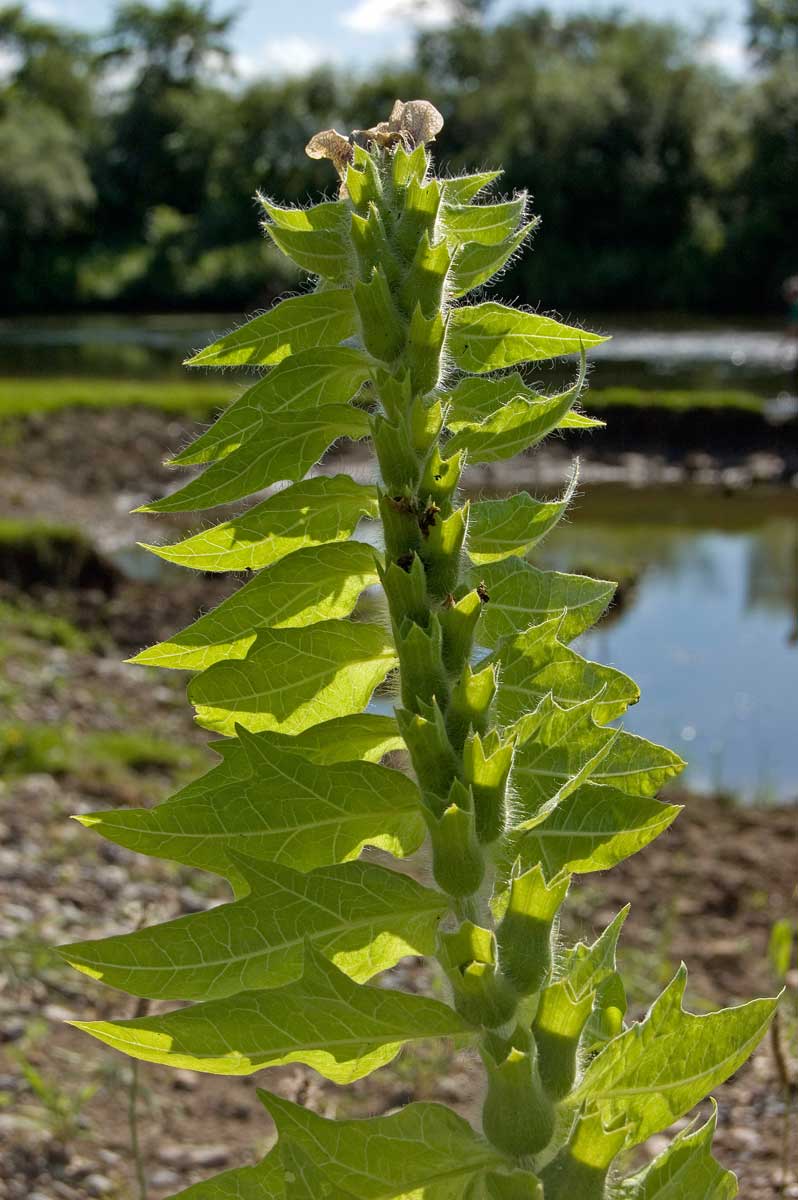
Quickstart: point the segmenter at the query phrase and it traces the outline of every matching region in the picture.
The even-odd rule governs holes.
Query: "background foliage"
[[[0,8],[0,51],[7,66],[0,90],[0,266],[7,283],[0,303],[8,310],[62,310],[72,307],[241,307],[265,301],[293,280],[275,254],[251,235],[255,190],[298,202],[330,184],[323,167],[297,152],[314,130],[332,123],[345,130],[368,122],[397,96],[431,95],[446,118],[448,166],[456,171],[468,161],[504,163],[506,189],[532,184],[536,210],[545,214],[546,236],[503,280],[502,293],[565,308],[677,308],[707,311],[767,311],[779,308],[781,281],[797,269],[792,231],[798,214],[798,14],[793,0],[753,0],[749,17],[751,71],[735,80],[707,62],[701,41],[672,25],[615,15],[556,18],[544,8],[488,23],[484,4],[465,3],[453,27],[419,35],[413,62],[355,78],[320,69],[305,77],[242,82],[234,77],[228,47],[234,19],[206,1],[171,0],[163,6],[120,2],[108,33],[94,40],[28,15],[23,4]]]

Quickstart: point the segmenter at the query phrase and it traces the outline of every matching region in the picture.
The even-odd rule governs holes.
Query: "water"
[[[798,691],[798,496],[743,497],[727,501],[697,492],[673,512],[673,493],[653,490],[641,494],[593,489],[583,495],[573,522],[557,529],[535,558],[539,565],[580,570],[623,580],[618,606],[593,630],[574,643],[581,653],[628,672],[641,685],[642,699],[624,718],[624,727],[676,749],[689,763],[685,778],[692,788],[728,792],[747,802],[798,800],[798,747],[795,698]],[[619,516],[624,502],[628,511],[626,520]]]

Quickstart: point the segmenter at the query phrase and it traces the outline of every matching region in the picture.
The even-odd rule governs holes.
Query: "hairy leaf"
[[[308,946],[302,978],[276,989],[240,992],[236,995],[195,1005],[161,1016],[147,1016],[121,1021],[74,1022],[76,1027],[136,1059],[217,1074],[245,1075],[264,1068],[302,1062],[337,1084],[351,1083],[391,1061],[406,1042],[469,1032],[470,1028],[454,1010],[438,1001],[383,988],[358,985]]]
[[[451,204],[464,204],[471,200],[486,187],[497,180],[502,174],[502,170],[497,170],[463,175],[448,179],[442,179],[441,184],[444,201]]]
[[[654,1004],[646,1018],[610,1042],[589,1065],[569,1101],[576,1106],[584,1099],[597,1107],[606,1127],[622,1121],[630,1126],[627,1146],[637,1145],[678,1119],[741,1066],[765,1034],[778,1002],[771,998],[699,1016],[684,1012],[682,1005],[687,976],[684,966]]]
[[[541,361],[584,350],[608,340],[603,336],[567,326],[545,316],[511,308],[495,302],[487,302],[476,306],[457,308],[451,313],[446,347],[459,369],[479,374],[528,361]]]
[[[540,570],[521,558],[511,557],[471,568],[468,579],[475,585],[483,584],[489,597],[483,608],[478,634],[480,643],[492,648],[502,639],[522,632],[532,625],[564,612],[559,634],[562,641],[569,642],[594,624],[610,603],[616,588],[614,583],[589,577]]]
[[[376,713],[362,712],[332,719],[310,727],[298,734],[288,735],[267,731],[251,735],[247,749],[253,754],[259,751],[266,758],[271,755],[273,747],[282,748],[302,754],[310,760],[319,763],[345,762],[362,759],[377,762],[391,751],[404,748],[404,744],[394,718]],[[240,778],[249,777],[251,760],[240,738],[228,738],[209,744],[223,756],[225,769]]]
[[[263,223],[265,230],[277,246],[302,269],[330,280],[339,282],[347,278],[351,269],[351,248],[348,237],[350,215],[347,206],[340,201],[326,202],[307,208],[282,208],[261,197],[261,203],[271,221]]]
[[[344,540],[350,537],[361,518],[377,516],[378,509],[375,489],[355,482],[345,475],[315,477],[279,491],[261,503],[214,527],[202,531],[175,544],[144,547],[165,560],[197,570],[217,572],[262,568],[303,547]]]
[[[452,297],[459,298],[478,286],[486,283],[499,273],[520,248],[526,239],[539,223],[537,217],[499,243],[486,245],[477,241],[464,243],[457,250],[449,279],[449,290]]]
[[[256,366],[275,365],[287,356],[318,346],[333,346],[354,334],[357,327],[356,309],[350,289],[334,289],[309,293],[283,300],[270,310],[248,322],[187,360],[187,366]]]
[[[239,1168],[223,1172],[208,1180],[195,1184],[173,1196],[170,1200],[284,1200],[284,1173],[279,1152],[275,1147],[257,1166]]]
[[[599,721],[610,721],[621,715],[629,705],[638,702],[639,690],[633,681],[619,671],[587,660],[558,641],[560,618],[556,617],[531,628],[507,641],[491,656],[491,660],[500,666],[501,676],[497,699],[497,714],[500,721],[509,724],[517,720],[549,693],[559,705],[570,706],[602,692],[593,709]]]
[[[367,436],[370,430],[368,414],[349,405],[331,404],[319,408],[271,414],[263,419],[256,433],[238,448],[206,468],[204,472],[177,491],[161,499],[140,507],[136,512],[175,512],[210,508],[241,499],[282,480],[297,481],[315,464],[338,436],[357,439]]]
[[[497,461],[514,456],[537,444],[559,425],[580,394],[584,384],[586,361],[583,353],[579,376],[573,387],[560,395],[539,399],[530,399],[525,395],[513,397],[497,412],[476,423],[460,422],[456,432],[445,447],[444,457],[448,459],[462,452],[466,453],[471,461],[480,463]]]
[[[535,816],[516,825],[516,830],[531,829],[519,837],[513,848],[526,864],[541,862],[549,879],[561,872],[584,873],[609,869],[646,846],[669,826],[681,810],[681,806],[667,805],[645,797],[632,796],[605,785],[586,783],[561,801],[541,820]]]
[[[645,1168],[632,1178],[625,1180],[619,1193],[619,1200],[699,1200],[733,1200],[738,1194],[737,1180],[733,1174],[721,1167],[712,1155],[711,1147],[717,1123],[717,1110],[713,1101],[713,1113],[707,1122],[698,1129],[689,1128],[679,1133],[672,1143]]]
[[[502,242],[515,231],[523,216],[527,200],[525,193],[510,201],[482,205],[447,203],[443,207],[442,221],[448,241],[455,243],[477,243],[491,247]]]
[[[357,1200],[446,1200],[461,1200],[484,1171],[506,1167],[506,1160],[455,1113],[441,1105],[429,1103],[410,1104],[393,1115],[364,1120],[330,1121],[276,1096],[259,1092],[262,1101],[277,1123],[278,1135],[298,1144],[329,1182]]]
[[[396,653],[385,631],[380,626],[352,621],[326,621],[306,628],[261,630],[245,660],[215,663],[192,681],[187,692],[202,726],[224,734],[232,734],[237,723],[252,731],[267,730],[296,734],[316,723],[362,710],[368,703],[373,692],[397,663]]]
[[[244,659],[261,628],[301,627],[330,619],[347,617],[352,611],[362,591],[378,582],[373,549],[357,542],[339,542],[302,549],[278,561],[210,612],[168,640],[143,651],[131,661],[141,664],[201,671],[219,660]]]
[[[141,853],[155,855],[222,875],[237,875],[229,853],[243,850],[253,857],[281,863],[303,871],[356,857],[367,843],[401,856],[412,853],[423,840],[424,828],[415,785],[402,773],[369,762],[349,762],[320,765],[282,749],[275,750],[250,785],[235,781],[208,794],[181,796],[152,809],[123,809],[89,814],[76,818],[110,840]]]
[[[213,425],[171,460],[172,465],[189,465],[200,464],[223,457],[237,449],[259,429],[264,419],[273,413],[292,412],[348,402],[369,376],[368,360],[362,352],[352,348],[341,346],[312,349],[286,358],[227,408]]]
[[[608,729],[598,724],[593,716],[601,693],[569,708],[562,708],[549,696],[544,697],[535,712],[521,718],[513,728],[517,744],[513,777],[520,812],[525,820],[539,813],[545,804],[571,780],[576,779],[588,768],[591,782],[607,784],[629,794],[651,797],[669,780],[683,770],[684,762],[671,751],[623,730]]]
[[[468,553],[473,563],[482,564],[500,561],[513,555],[524,555],[545,536],[559,521],[566,511],[576,486],[575,474],[564,495],[556,501],[538,501],[525,491],[504,499],[483,500],[472,503],[470,507]]]
[[[303,942],[307,940],[355,982],[361,983],[396,964],[404,955],[432,953],[437,925],[448,904],[447,898],[404,875],[371,863],[352,861],[303,873],[274,862],[263,862],[231,851],[230,864],[249,888],[248,894],[233,902],[125,935],[65,946],[59,951],[70,964],[109,985],[136,995],[161,1000],[217,999],[250,989],[279,987],[298,978],[302,970]]]

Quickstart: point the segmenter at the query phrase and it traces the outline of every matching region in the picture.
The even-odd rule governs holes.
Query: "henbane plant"
[[[697,1017],[683,1010],[683,967],[641,1021],[627,1024],[625,991],[615,958],[626,909],[590,944],[564,945],[558,919],[573,876],[606,870],[653,841],[678,814],[655,794],[684,765],[674,753],[609,725],[639,698],[635,684],[621,672],[583,659],[568,643],[598,619],[613,595],[609,582],[537,569],[528,553],[564,513],[571,489],[552,502],[527,494],[462,503],[457,493],[464,466],[509,459],[557,429],[595,426],[577,406],[585,381],[585,352],[602,337],[493,300],[465,303],[513,258],[532,229],[525,194],[493,202],[482,197],[499,172],[437,178],[426,148],[443,123],[429,102],[397,103],[389,121],[346,138],[330,130],[312,139],[307,152],[333,161],[341,177],[340,197],[303,210],[263,200],[267,234],[315,283],[193,357],[192,365],[257,368],[254,384],[173,462],[206,469],[146,512],[205,511],[287,482],[244,511],[154,553],[196,570],[258,572],[214,611],[133,661],[196,672],[188,690],[200,724],[220,734],[217,765],[157,808],[97,812],[80,820],[121,846],[224,876],[234,897],[219,907],[129,934],[65,947],[67,961],[110,986],[156,1001],[191,1002],[160,1015],[78,1024],[100,1040],[139,1059],[233,1076],[287,1063],[305,1064],[336,1084],[348,1084],[389,1063],[406,1043],[443,1037],[472,1048],[485,1068],[481,1117],[473,1126],[443,1105],[419,1102],[371,1120],[330,1120],[266,1091],[259,1093],[277,1126],[277,1143],[259,1165],[225,1173],[180,1193],[187,1200],[461,1200],[727,1200],[738,1186],[710,1153],[715,1117],[682,1132],[652,1164],[633,1175],[629,1152],[685,1114],[743,1063],[766,1030],[776,1001],[763,1000]],[[382,987],[376,978],[407,955],[435,955],[447,984],[447,1002]],[[376,461],[375,484],[313,471],[326,449],[340,437],[370,440]],[[516,368],[573,353],[580,359],[574,384],[559,395],[539,396]],[[430,870],[424,883],[362,852],[369,846],[403,859],[425,846]],[[386,680],[397,698],[393,716],[368,707]],[[367,619],[360,598],[367,589],[384,599],[385,619]],[[378,539],[355,536],[363,520],[380,523]]]

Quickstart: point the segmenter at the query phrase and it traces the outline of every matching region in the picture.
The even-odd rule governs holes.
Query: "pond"
[[[583,571],[621,581],[617,603],[604,620],[575,644],[582,654],[625,670],[641,685],[642,699],[624,718],[625,728],[675,748],[689,763],[684,779],[695,790],[725,791],[747,802],[798,800],[798,748],[796,710],[798,687],[798,494],[771,492],[724,497],[699,491],[592,488],[580,497],[571,520],[554,531],[536,554],[537,565]]]
[[[752,803],[798,799],[798,746],[795,697],[798,692],[798,489],[761,489],[725,496],[714,490],[596,487],[582,493],[568,521],[559,527],[535,556],[538,564],[621,580],[620,601],[599,627],[581,640],[580,651],[625,670],[641,684],[643,699],[626,717],[626,728],[675,747],[690,763],[687,778],[692,787],[727,791]],[[791,401],[796,393],[796,347],[776,324],[652,321],[644,328],[633,320],[603,318],[587,323],[613,332],[615,338],[596,352],[595,384],[695,389],[728,388],[753,392],[770,401]],[[174,379],[181,375],[180,359],[235,323],[230,315],[178,314],[164,317],[115,315],[0,322],[0,374],[95,375]]]

